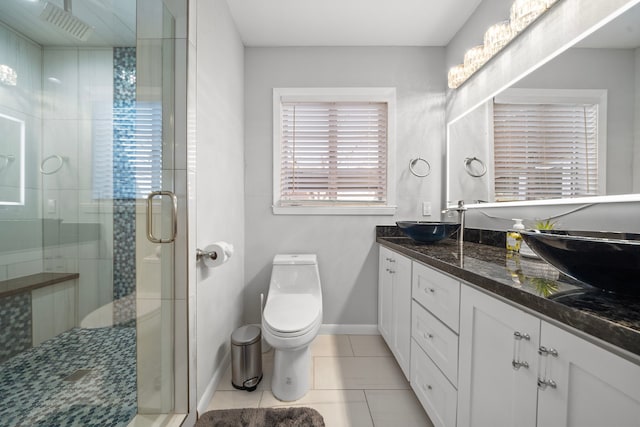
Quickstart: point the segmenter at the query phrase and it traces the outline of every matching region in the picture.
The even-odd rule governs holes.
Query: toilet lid
[[[310,294],[279,294],[268,298],[263,315],[263,319],[273,330],[281,332],[294,332],[302,330],[309,327],[317,319],[321,309],[318,298]]]

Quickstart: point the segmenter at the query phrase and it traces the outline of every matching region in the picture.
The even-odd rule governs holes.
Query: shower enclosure
[[[179,423],[188,412],[187,302],[186,279],[186,225],[182,214],[186,184],[185,107],[186,2],[154,0],[123,1],[101,0],[1,0],[0,5],[0,419],[3,425],[39,425],[126,426],[141,420]]]

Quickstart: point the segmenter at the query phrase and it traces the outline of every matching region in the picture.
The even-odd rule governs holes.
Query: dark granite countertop
[[[446,239],[435,244],[421,244],[401,235],[394,227],[379,226],[376,231],[377,241],[382,245],[483,289],[601,340],[640,356],[640,298],[614,295],[583,284],[563,275],[544,261],[508,253],[504,248],[504,243],[500,246],[492,246],[495,242],[490,232],[484,237],[479,232],[471,233],[478,242],[484,240],[483,244],[465,241],[461,253],[456,240]]]

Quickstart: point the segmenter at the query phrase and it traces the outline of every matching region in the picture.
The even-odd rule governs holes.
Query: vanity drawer
[[[410,383],[418,398],[428,414],[435,427],[455,427],[456,421],[457,394],[456,390],[434,364],[419,346],[415,340],[412,340],[411,350],[411,378]]]
[[[412,335],[415,340],[451,382],[455,387],[457,384],[458,342],[458,336],[446,326],[417,303],[413,300],[412,313]]]
[[[446,275],[432,269],[420,263],[414,261],[413,266],[412,289],[412,297],[455,332],[458,333],[459,329],[459,315],[460,283],[456,280]]]

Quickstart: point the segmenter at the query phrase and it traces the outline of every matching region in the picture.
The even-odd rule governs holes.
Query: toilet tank
[[[317,265],[317,256],[314,254],[279,254],[274,257],[273,265],[306,265],[310,264]]]
[[[304,293],[321,294],[320,283],[317,262],[317,258],[315,254],[309,254],[289,255],[279,254],[274,257],[270,285],[270,292],[275,292],[282,291],[290,293]]]

